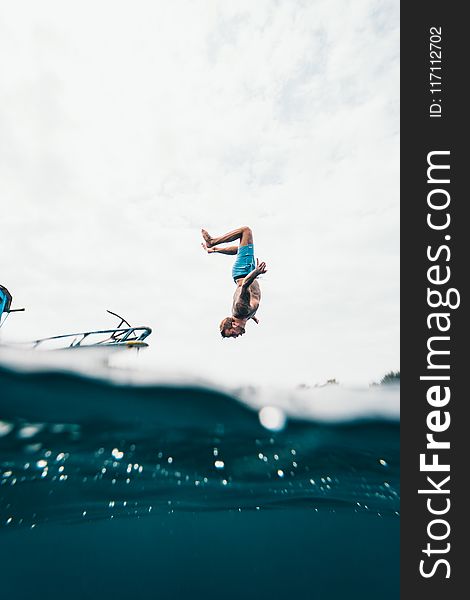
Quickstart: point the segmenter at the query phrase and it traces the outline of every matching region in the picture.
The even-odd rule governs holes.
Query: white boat
[[[118,326],[112,329],[94,330],[48,337],[26,342],[11,344],[18,348],[27,349],[41,349],[56,350],[111,347],[116,348],[130,348],[139,349],[149,347],[146,338],[153,332],[149,326],[131,326],[123,317],[109,310],[107,312],[120,320]],[[0,329],[10,314],[16,312],[24,311],[26,309],[11,309],[12,296],[6,288],[0,285]]]

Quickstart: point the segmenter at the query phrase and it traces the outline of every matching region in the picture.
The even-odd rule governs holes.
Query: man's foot
[[[201,229],[201,233],[205,243],[205,247],[206,249],[210,248],[214,245],[211,237],[209,234],[205,229]]]
[[[212,253],[216,251],[211,247],[210,247],[204,242],[202,242],[201,245],[204,250],[208,253]]]

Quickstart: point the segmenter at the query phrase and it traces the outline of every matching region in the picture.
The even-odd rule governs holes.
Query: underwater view
[[[345,388],[305,390],[300,410],[284,410],[279,398],[269,407],[269,394],[257,398],[256,389],[228,391],[198,384],[128,382],[110,375],[97,377],[51,368],[20,368],[0,365],[0,558],[2,566],[2,596],[16,598],[245,598],[386,599],[399,597],[399,420],[395,411],[371,412],[366,401],[362,414],[339,409],[357,401],[357,391]],[[310,402],[337,406],[334,415],[318,412],[316,418],[304,408]],[[398,399],[399,385],[383,392],[385,405]]]

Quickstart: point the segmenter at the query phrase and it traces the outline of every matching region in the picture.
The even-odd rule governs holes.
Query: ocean
[[[351,404],[357,405],[357,392],[337,385],[334,390],[309,390],[295,409],[282,408],[282,390],[268,408],[270,394],[257,395],[255,388],[230,392],[215,385],[183,382],[136,382],[104,375],[98,377],[57,368],[23,369],[0,365],[0,556],[2,597],[21,599],[137,598],[278,599],[288,598],[385,600],[399,597],[399,425],[397,413],[370,409],[370,393],[362,411],[350,410]],[[316,400],[325,407],[335,406],[333,413],[316,407]]]

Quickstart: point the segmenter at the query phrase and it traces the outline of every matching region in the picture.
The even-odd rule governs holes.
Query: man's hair
[[[220,326],[220,331],[223,338],[228,337],[229,337],[227,333],[232,327],[233,325],[233,321],[232,317],[226,317],[221,321]]]

